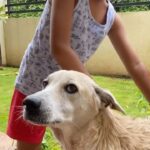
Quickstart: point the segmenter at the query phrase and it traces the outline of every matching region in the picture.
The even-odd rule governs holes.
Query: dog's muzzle
[[[37,97],[28,96],[28,97],[24,99],[23,104],[24,108],[23,115],[24,120],[26,120],[36,124],[39,124],[44,125],[48,123],[47,120],[47,118],[44,112],[41,107],[42,103],[41,105],[41,99]]]
[[[25,121],[26,120],[34,124],[45,125],[43,126],[47,125],[51,125],[49,124],[53,125],[61,123],[63,121],[60,119],[56,119],[58,118],[53,119],[49,119],[50,116],[51,118],[51,111],[49,108],[48,110],[43,108],[42,105],[42,101],[43,101],[40,97],[32,96],[28,96],[28,97],[24,99],[23,104],[24,109],[23,113],[23,117]]]

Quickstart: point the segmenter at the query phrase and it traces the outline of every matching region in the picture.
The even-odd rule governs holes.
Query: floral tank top
[[[60,69],[61,69],[51,54],[50,41],[49,43],[51,18],[50,19],[52,2],[51,0],[47,0],[45,7],[35,33],[32,40],[28,46],[23,57],[20,67],[19,73],[16,79],[16,89],[17,89],[24,94],[27,95],[34,93],[42,89],[42,81],[51,73]],[[112,26],[116,13],[112,5],[108,0],[108,6],[106,18],[106,23],[103,25],[97,22],[94,18],[91,13],[90,7],[89,0],[78,0],[78,2],[74,9],[73,16],[73,22],[71,34],[70,43],[72,48],[78,55],[80,59],[83,63],[95,52],[98,46],[104,38],[108,33]]]

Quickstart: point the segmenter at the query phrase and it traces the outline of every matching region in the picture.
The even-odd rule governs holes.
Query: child
[[[44,127],[30,125],[23,121],[23,119],[18,119],[18,109],[22,104],[23,99],[28,95],[38,91],[42,89],[42,83],[43,79],[47,77],[47,75],[61,68],[69,70],[76,70],[88,74],[86,69],[83,64],[95,51],[100,43],[107,34],[111,41],[117,52],[130,74],[145,96],[146,98],[150,100],[150,80],[148,73],[143,64],[139,59],[133,49],[128,40],[122,24],[112,5],[109,1],[103,0],[47,0],[46,5],[44,11],[42,15],[34,36],[26,51],[21,64],[19,74],[16,80],[16,85],[13,97],[11,106],[10,111],[7,134],[18,141],[18,150],[39,150],[42,139],[45,131]]]

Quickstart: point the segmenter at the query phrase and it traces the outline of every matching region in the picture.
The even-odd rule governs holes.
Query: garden
[[[93,76],[93,79],[102,87],[112,92],[115,97],[121,105],[125,110],[127,114],[133,117],[145,117],[149,115],[150,115],[150,109],[149,105],[145,99],[142,94],[131,79],[129,78],[120,78],[101,76]],[[13,93],[15,79],[18,72],[18,68],[6,67],[4,67],[0,69],[0,131],[5,133],[6,129],[8,116],[10,103],[11,101],[11,97]],[[53,137],[52,132],[51,134],[50,129],[47,129],[45,136],[42,143],[43,150],[60,150],[59,146]]]
[[[93,75],[93,79],[102,87],[109,90],[115,97],[120,104],[124,109],[127,114],[128,115],[134,117],[146,117],[150,115],[150,107],[148,103],[141,92],[137,87],[131,78],[127,77],[104,76],[97,75]],[[15,83],[15,79],[18,73],[18,68],[10,67],[0,67],[0,131],[2,132],[6,132],[7,123],[10,103],[14,88]],[[37,4],[35,6],[35,0],[30,0],[32,1],[26,0],[24,3],[24,0],[10,0],[8,1],[14,3],[14,5],[8,4],[6,10],[5,3],[0,3],[0,20],[7,20],[8,16],[14,18],[39,17],[43,8],[43,5],[45,1],[40,2],[39,0]],[[149,3],[142,0],[141,1],[137,0],[130,0],[122,1],[118,0],[114,0],[112,1],[117,11],[121,12],[132,11],[145,11],[150,10],[150,1]],[[51,129],[47,129],[45,136],[42,143],[42,149],[45,150],[60,150],[60,146],[54,138],[50,130]],[[128,4],[128,7],[124,7],[124,3]],[[1,64],[1,56],[0,58],[0,66]],[[130,2],[130,6],[128,3]],[[137,7],[141,5],[141,7]],[[7,10],[7,14],[5,13]],[[15,4],[18,3],[17,5]],[[0,51],[1,53],[1,48]]]

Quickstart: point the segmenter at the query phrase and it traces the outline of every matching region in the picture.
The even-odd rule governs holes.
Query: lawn
[[[0,131],[3,131],[4,132],[6,128],[6,125],[8,116],[9,108],[11,100],[11,98],[13,91],[15,78],[18,70],[17,68],[5,68],[2,70],[0,70]]]
[[[112,92],[123,108],[124,108],[128,115],[130,115],[134,117],[141,116],[146,116],[150,114],[150,108],[148,104],[141,93],[135,85],[133,81],[131,79],[117,78],[108,77],[100,76],[93,76],[94,80],[102,87],[108,89]],[[8,117],[9,107],[14,86],[15,77],[16,77],[18,69],[16,68],[3,68],[3,70],[0,70],[0,131],[5,132]],[[52,134],[48,131],[43,142],[43,147],[44,145],[46,150],[49,147],[50,150],[58,150],[60,149],[53,138],[52,139]]]

